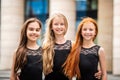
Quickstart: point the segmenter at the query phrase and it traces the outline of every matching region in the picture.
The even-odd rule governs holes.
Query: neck
[[[59,35],[61,36],[56,36],[55,38],[55,42],[59,44],[61,44],[65,43],[66,39],[65,41],[64,35]]]
[[[83,47],[89,48],[90,47],[96,44],[92,41],[83,41]]]
[[[39,47],[37,43],[35,42],[28,41],[27,44],[27,48],[33,49],[37,49]]]

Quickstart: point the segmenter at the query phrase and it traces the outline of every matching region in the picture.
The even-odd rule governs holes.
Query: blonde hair
[[[96,37],[98,33],[98,28],[97,24],[95,20],[89,17],[87,17],[83,19],[78,26],[78,28],[75,41],[74,46],[73,44],[72,49],[69,55],[68,56],[66,61],[63,66],[64,67],[64,71],[65,75],[69,77],[70,79],[74,76],[77,76],[77,78],[81,78],[79,66],[79,62],[81,62],[79,60],[81,59],[79,59],[81,47],[83,43],[83,38],[81,34],[83,25],[84,25],[84,23],[88,22],[92,22],[95,26],[96,34],[93,40],[93,42]]]
[[[27,19],[23,25],[21,30],[20,41],[17,49],[15,53],[16,53],[15,62],[14,72],[17,73],[24,65],[26,61],[26,46],[28,38],[27,37],[27,33],[26,35],[27,31],[27,28],[29,24],[33,22],[37,22],[39,25],[41,30],[42,26],[42,25],[41,21],[36,18],[30,18],[28,19]]]
[[[59,13],[57,13],[53,15],[49,18],[48,19],[46,23],[47,23],[47,26],[45,36],[45,40],[44,38],[42,49],[43,47],[43,71],[45,75],[51,73],[53,70],[52,69],[54,65],[53,63],[53,59],[55,54],[54,51],[55,37],[54,33],[52,29],[52,27],[53,19],[57,17],[62,18],[63,18],[65,25],[66,29],[65,34],[66,32],[68,27],[68,23],[66,18],[63,14]]]

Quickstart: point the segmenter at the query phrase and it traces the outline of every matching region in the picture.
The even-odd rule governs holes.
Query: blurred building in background
[[[97,20],[99,29],[99,33],[97,38],[95,42],[100,45],[105,49],[106,53],[107,67],[107,71],[117,75],[120,75],[120,31],[119,33],[120,27],[120,10],[119,12],[120,5],[120,1],[118,0],[0,0],[0,70],[4,70],[9,69],[11,68],[12,60],[13,55],[15,50],[17,47],[19,41],[20,31],[22,25],[24,21],[28,18],[32,17],[36,17],[42,21],[43,25],[42,32],[40,40],[38,40],[38,44],[42,45],[41,44],[40,41],[42,38],[46,28],[45,23],[46,19],[54,13],[57,12],[63,13],[67,18],[68,19],[69,27],[66,36],[67,39],[74,40],[77,28],[78,25],[82,18],[89,16]]]

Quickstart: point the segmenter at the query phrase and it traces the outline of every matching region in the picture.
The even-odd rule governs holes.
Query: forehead
[[[90,22],[85,22],[83,25],[83,27],[88,27],[95,28],[95,26],[92,22],[88,21]]]
[[[53,22],[64,22],[64,18],[59,16],[56,16],[53,20]]]
[[[40,28],[40,26],[38,22],[32,22],[28,24],[28,27],[36,28]]]

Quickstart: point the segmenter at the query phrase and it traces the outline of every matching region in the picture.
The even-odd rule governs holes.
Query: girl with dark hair
[[[10,80],[42,80],[42,49],[36,42],[40,35],[40,33],[42,26],[41,22],[36,18],[31,18],[27,20],[26,20],[21,30],[20,41],[17,49],[15,53],[13,58],[13,62],[11,71],[11,75]]]

